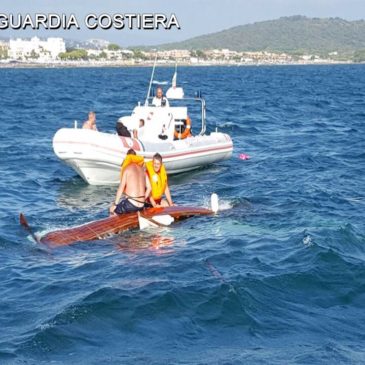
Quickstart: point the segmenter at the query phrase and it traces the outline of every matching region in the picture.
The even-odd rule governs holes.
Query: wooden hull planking
[[[138,228],[139,225],[137,213],[127,213],[129,214],[115,215],[99,220],[90,222],[73,228],[59,230],[51,232],[40,238],[40,242],[52,246],[57,246],[68,245],[80,241],[87,241],[104,238],[111,234],[116,234],[129,229]],[[179,220],[193,216],[206,215],[210,215],[214,213],[211,210],[203,208],[189,207],[184,207],[172,206],[174,207],[158,208],[151,208],[141,211],[141,215],[146,218],[152,218],[159,215],[171,215],[175,220]]]

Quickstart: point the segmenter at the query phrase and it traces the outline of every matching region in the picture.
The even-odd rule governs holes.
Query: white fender
[[[142,216],[141,215],[139,211],[138,214],[139,227],[141,231],[147,228],[156,228],[162,226],[169,226],[173,221],[174,223],[174,219],[172,216],[168,215],[157,215],[150,218],[146,218]]]
[[[215,213],[217,213],[219,209],[219,202],[218,195],[215,193],[214,192],[211,196],[211,210]]]

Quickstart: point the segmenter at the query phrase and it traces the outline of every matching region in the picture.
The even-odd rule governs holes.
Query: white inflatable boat
[[[118,184],[120,180],[120,168],[127,152],[131,148],[148,160],[157,152],[162,155],[167,172],[171,174],[183,172],[191,170],[230,158],[232,154],[233,144],[229,135],[216,131],[206,135],[205,106],[205,100],[200,96],[193,98],[185,98],[182,88],[176,87],[176,71],[172,85],[166,94],[169,105],[157,107],[151,104],[151,97],[147,97],[145,104],[136,106],[130,116],[121,117],[118,121],[128,128],[131,133],[131,138],[113,134],[78,128],[63,128],[57,131],[53,139],[53,146],[55,154],[65,163],[74,169],[87,183],[95,185]],[[187,106],[188,102],[193,103],[199,102],[201,107],[201,121],[190,119]],[[144,122],[144,127],[140,129],[139,125],[141,118]],[[135,137],[133,139],[133,131],[137,131]],[[151,84],[147,95],[150,95]]]

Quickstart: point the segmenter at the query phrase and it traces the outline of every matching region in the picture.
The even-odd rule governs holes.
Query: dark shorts
[[[115,212],[115,213],[120,214],[121,214],[140,211],[144,209],[144,206],[140,207],[138,207],[134,205],[126,198],[123,198],[116,207]]]
[[[149,199],[147,199],[144,206],[146,208],[151,208],[153,207]],[[156,199],[155,202],[157,204],[161,204],[162,199]]]

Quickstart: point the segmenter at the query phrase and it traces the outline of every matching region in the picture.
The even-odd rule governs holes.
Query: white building
[[[34,37],[29,40],[24,40],[19,38],[15,40],[10,40],[9,45],[9,58],[16,60],[38,59],[40,61],[49,61],[56,60],[59,54],[66,51],[65,43],[62,38],[49,38],[45,41],[41,41],[38,37]]]
[[[158,58],[163,59],[171,59],[179,61],[188,60],[189,60],[191,55],[189,50],[185,50],[176,49],[172,50],[160,51],[157,52]],[[151,53],[151,58],[154,58],[155,53]]]
[[[103,51],[102,50],[94,49],[86,49],[88,57],[99,57]]]

